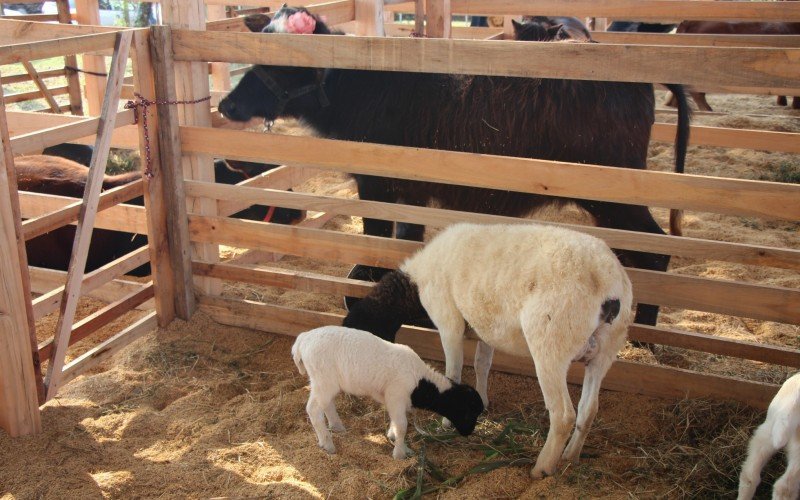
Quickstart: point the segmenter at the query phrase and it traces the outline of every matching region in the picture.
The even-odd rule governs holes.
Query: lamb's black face
[[[247,72],[236,86],[219,104],[219,110],[228,120],[244,122],[257,117],[270,121],[283,116],[298,116],[321,107],[319,82],[320,76],[317,69],[303,68],[264,66],[257,66]],[[303,88],[309,90],[301,95],[294,95]]]
[[[442,393],[441,398],[439,413],[448,418],[458,432],[463,436],[469,436],[474,430],[478,418],[483,411],[484,407],[482,400],[476,390],[470,386],[465,384],[454,384],[452,388]]]

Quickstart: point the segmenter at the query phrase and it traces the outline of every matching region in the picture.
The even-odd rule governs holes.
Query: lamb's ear
[[[253,32],[259,33],[271,22],[271,18],[265,14],[251,14],[246,16],[245,17],[244,22],[248,29]]]

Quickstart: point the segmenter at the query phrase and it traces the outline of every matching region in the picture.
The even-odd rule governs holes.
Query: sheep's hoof
[[[393,458],[398,460],[402,460],[407,458],[412,455],[413,455],[413,451],[405,445],[405,450],[396,448],[393,451]]]
[[[393,429],[391,427],[387,432],[386,436],[389,441],[394,442],[395,440],[395,434]]]
[[[330,427],[331,432],[340,433],[345,432],[346,429],[344,425],[345,424],[339,423],[332,425]]]
[[[332,442],[330,443],[320,443],[319,446],[322,449],[327,453],[330,454],[335,454],[336,450],[335,446]]]
[[[533,467],[530,473],[532,479],[538,480],[551,475],[551,473],[549,473],[543,469],[537,469],[537,467]]]
[[[442,428],[445,430],[451,430],[453,429],[453,425],[451,421],[448,420],[450,419],[444,418],[442,420]]]

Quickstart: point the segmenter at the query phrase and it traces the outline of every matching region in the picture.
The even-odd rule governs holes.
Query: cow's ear
[[[244,22],[248,29],[253,32],[259,33],[271,22],[271,18],[265,14],[251,14],[244,17]]]
[[[569,36],[564,28],[563,24],[559,24],[552,26],[547,29],[548,39],[555,40],[564,39],[569,38]]]
[[[511,21],[515,33],[519,33],[523,27],[523,24],[514,19],[511,20]]]

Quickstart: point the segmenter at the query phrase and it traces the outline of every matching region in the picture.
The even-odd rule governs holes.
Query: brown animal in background
[[[677,33],[696,34],[750,35],[800,35],[800,22],[785,23],[781,22],[728,22],[706,21],[683,21],[677,28]],[[699,109],[706,111],[712,111],[711,106],[706,102],[705,93],[690,91],[692,97]],[[800,96],[794,96],[792,100],[792,109],[800,109]],[[777,105],[786,107],[788,99],[784,96],[777,96]],[[674,96],[670,96],[666,106],[675,106]]]

